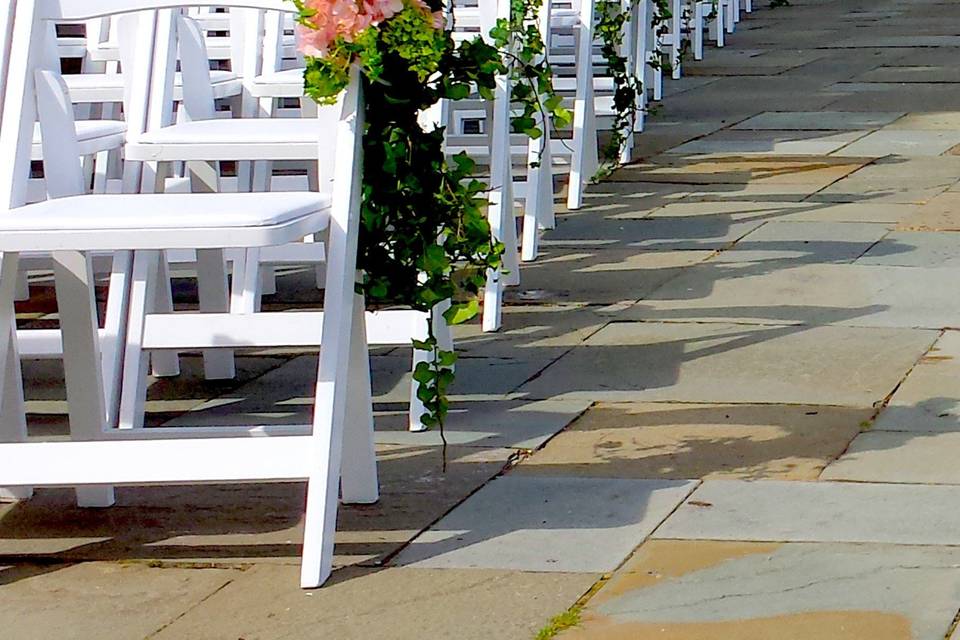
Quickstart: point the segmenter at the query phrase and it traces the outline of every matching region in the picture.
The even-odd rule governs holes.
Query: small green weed
[[[553,617],[535,636],[535,640],[551,640],[563,631],[579,624],[581,620],[581,616],[582,606],[576,605],[570,609]]]

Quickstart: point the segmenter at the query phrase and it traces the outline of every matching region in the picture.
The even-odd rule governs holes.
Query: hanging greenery
[[[642,82],[643,68],[629,69],[624,49],[626,29],[630,24],[631,15],[636,13],[633,4],[644,0],[631,0],[627,4],[616,0],[599,0],[596,5],[597,18],[596,34],[601,44],[601,54],[614,84],[613,106],[614,110],[614,121],[610,139],[601,150],[601,166],[594,179],[599,179],[610,173],[619,163],[621,154],[627,141],[627,136],[632,135],[640,107],[639,98],[645,89]],[[636,65],[648,65],[665,73],[671,72],[670,64],[665,62],[659,48],[659,38],[667,32],[672,15],[669,0],[653,0],[654,9],[651,18],[651,27],[657,53],[648,61],[637,60]],[[637,25],[637,28],[646,28],[646,25]]]
[[[455,43],[438,0],[294,0],[300,12],[299,42],[306,57],[305,93],[320,103],[333,103],[346,85],[351,64],[361,64],[365,86],[366,116],[362,218],[358,266],[363,275],[358,287],[371,302],[408,305],[431,314],[429,338],[414,342],[414,347],[432,353],[428,361],[419,363],[413,374],[426,414],[420,419],[425,425],[442,427],[448,410],[447,391],[454,378],[455,353],[442,349],[432,329],[439,304],[452,302],[442,315],[449,324],[463,323],[479,314],[479,298],[488,270],[500,268],[504,247],[493,239],[485,214],[487,185],[475,178],[475,163],[463,153],[448,161],[444,153],[442,128],[422,125],[419,114],[441,100],[461,100],[474,93],[491,100],[498,75],[509,74],[513,81],[513,97],[522,108],[512,121],[513,130],[534,137],[541,135],[536,113],[550,114],[559,124],[570,121],[552,87],[552,75],[543,58],[544,45],[535,24],[541,0],[512,0],[513,18],[496,22],[488,43],[479,37]]]

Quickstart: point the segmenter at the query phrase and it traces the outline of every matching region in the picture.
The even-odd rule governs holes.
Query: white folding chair
[[[215,117],[204,41],[197,23],[191,17],[170,14],[159,18],[156,56],[171,56],[178,44],[183,71],[183,118],[171,125],[172,66],[159,65],[151,95],[151,115],[170,126],[156,127],[126,146],[127,159],[155,165],[146,173],[145,190],[164,190],[165,164],[187,161],[195,190],[223,192],[223,184],[215,165],[220,161],[253,161],[294,160],[314,163],[313,175],[317,176],[317,141],[326,126],[319,119],[220,119]],[[232,251],[233,290],[228,299],[224,255],[209,251],[197,256],[201,309],[213,313],[230,311],[239,323],[259,310],[261,291],[261,264],[317,264],[326,261],[325,244],[299,242],[287,246]],[[370,316],[371,334],[378,344],[409,344],[411,339],[424,340],[428,334],[429,314],[400,310],[386,310]],[[207,377],[230,378],[235,374],[231,360],[222,357],[225,351],[209,346],[205,351]],[[128,354],[122,386],[124,397],[143,398],[145,375],[128,361],[140,355]],[[425,430],[420,419],[425,412],[415,382],[411,384],[409,426],[412,431]],[[120,427],[142,426],[142,402],[130,401],[121,406]],[[180,331],[164,342],[167,352],[175,348],[176,335],[184,340],[180,350],[199,347]],[[448,326],[439,321],[433,330],[447,349],[453,343]],[[142,307],[131,306],[131,324],[147,310]],[[320,173],[331,171],[331,162],[321,162]],[[415,350],[413,367],[426,356]],[[172,20],[171,28],[163,28],[164,20]],[[254,42],[256,34],[248,34],[247,43]],[[169,296],[164,294],[165,305],[169,308]],[[166,279],[157,286],[168,287]],[[269,181],[260,187],[266,191]],[[150,184],[149,175],[157,178]]]
[[[119,365],[119,340],[125,318],[124,299],[122,288],[123,283],[118,281],[119,271],[123,269],[124,256],[112,261],[107,254],[100,270],[110,273],[111,291],[108,298],[103,331],[105,384],[109,398],[114,398],[118,391],[112,383],[113,373]],[[126,127],[123,121],[76,121],[74,133],[77,139],[77,152],[81,155],[73,159],[74,164],[84,158],[82,180],[80,186],[83,190],[91,190],[91,177],[88,170],[91,158],[121,148]],[[60,333],[57,329],[25,329],[17,331],[20,357],[26,359],[39,359],[58,358],[63,354]],[[15,5],[11,2],[0,14],[0,104],[4,95],[7,67],[12,35],[12,17]],[[49,254],[30,253],[21,256],[17,287],[17,300],[24,300],[31,297],[26,277],[29,270],[50,270]],[[30,180],[28,188],[27,202],[46,200],[49,186],[56,194],[58,177],[53,175],[51,184],[46,180]],[[41,131],[38,124],[34,129],[31,153],[31,161],[42,160]],[[92,187],[93,192],[102,192],[104,185],[100,180],[93,180]],[[54,59],[57,53],[49,53]]]
[[[72,442],[25,442],[22,399],[7,390],[15,370],[17,348],[12,329],[0,343],[3,398],[0,455],[0,486],[83,486],[95,488],[88,504],[112,502],[112,484],[134,484],[306,480],[308,484],[301,586],[316,587],[331,573],[338,490],[345,500],[372,501],[378,499],[369,404],[369,377],[361,299],[354,293],[360,195],[362,110],[358,69],[353,69],[337,127],[336,170],[329,198],[314,193],[230,194],[79,195],[25,205],[32,135],[38,109],[44,133],[55,133],[67,152],[59,154],[48,134],[44,159],[51,170],[78,189],[80,170],[71,164],[77,143],[73,132],[72,109],[54,60],[47,58],[43,44],[49,22],[83,20],[119,12],[176,7],[172,0],[18,0],[0,150],[0,230],[0,326],[14,326],[13,297],[19,252],[54,251]],[[322,326],[323,346],[320,352],[314,424],[285,436],[266,428],[233,430],[237,437],[223,437],[228,431],[162,429],[120,431],[106,427],[90,251],[136,251],[134,295],[148,295],[149,273],[160,249],[248,247],[278,245],[327,227],[328,266]],[[283,10],[283,0],[242,0],[244,6]],[[283,333],[273,331],[279,343],[286,344]],[[345,449],[349,464],[341,466],[341,454]]]

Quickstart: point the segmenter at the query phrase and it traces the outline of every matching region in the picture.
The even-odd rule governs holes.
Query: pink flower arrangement
[[[303,5],[315,13],[309,18],[310,27],[298,25],[297,33],[300,53],[312,57],[322,57],[327,53],[330,47],[339,37],[348,42],[353,42],[360,33],[369,27],[377,25],[402,11],[404,7],[404,0],[304,0]],[[433,12],[432,17],[434,28],[443,29],[444,20],[441,12]],[[423,0],[410,0],[410,4],[429,13],[429,8]]]

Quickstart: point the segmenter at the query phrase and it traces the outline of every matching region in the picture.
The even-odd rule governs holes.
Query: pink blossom
[[[365,13],[370,16],[373,24],[377,24],[390,18],[401,11],[404,5],[402,0],[364,0],[363,5]]]
[[[327,54],[330,48],[339,37],[351,43],[363,31],[371,26],[375,26],[392,17],[404,9],[404,0],[305,0],[304,5],[315,13],[309,18],[310,26],[298,26],[297,33],[299,50],[305,55],[312,57],[321,57]],[[411,7],[415,7],[431,15],[432,23],[435,28],[440,29],[444,28],[444,17],[441,11],[430,13],[430,9],[424,0],[406,0]]]
[[[312,28],[300,26],[297,31],[300,52],[316,58],[325,54],[339,36],[349,42],[354,40],[359,33],[370,26],[373,21],[370,15],[363,11],[355,0],[307,0],[304,4],[315,13],[310,19]]]

